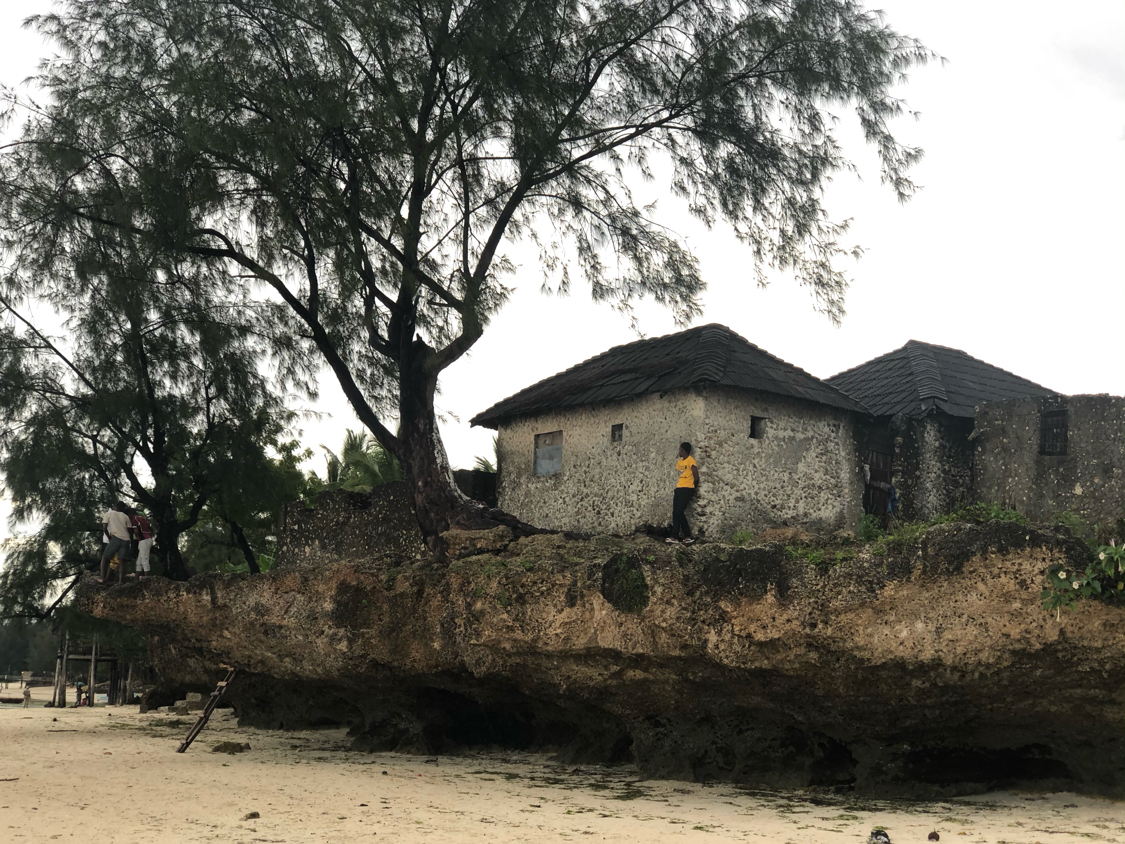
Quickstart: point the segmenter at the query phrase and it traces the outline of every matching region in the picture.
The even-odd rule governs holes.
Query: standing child
[[[138,540],[138,545],[136,565],[136,576],[143,578],[151,573],[150,560],[151,549],[154,541],[151,525],[144,515],[133,508],[129,508],[126,512],[131,517],[130,528]]]
[[[23,690],[23,708],[27,709],[30,707],[31,693],[29,686],[25,686]]]
[[[677,483],[674,492],[671,534],[665,541],[670,544],[679,543],[681,534],[683,544],[688,545],[695,543],[686,516],[686,508],[697,490],[700,482],[698,467],[695,459],[691,456],[692,446],[690,442],[684,442],[680,444],[676,463]]]

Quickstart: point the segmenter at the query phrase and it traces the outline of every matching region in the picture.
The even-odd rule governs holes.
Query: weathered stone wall
[[[978,501],[996,501],[1038,520],[1046,520],[1066,510],[1092,523],[1108,524],[1125,517],[1125,398],[1105,395],[1081,395],[1067,397],[1029,398],[982,405],[976,413],[975,451],[975,494]],[[1040,455],[1040,414],[1046,405],[1059,406],[1063,401],[1068,412],[1068,442],[1066,455]]]
[[[328,491],[318,494],[314,508],[307,507],[303,502],[294,502],[283,507],[279,520],[279,543],[276,565],[303,563],[319,564],[341,559],[380,558],[389,554],[413,558],[426,550],[413,511],[412,498],[405,481],[381,486],[371,493],[356,493],[341,491]]]
[[[640,524],[665,524],[670,521],[676,451],[681,440],[692,441],[701,476],[701,489],[687,514],[695,530],[712,539],[728,538],[736,530],[788,525],[814,530],[854,529],[861,510],[863,488],[852,414],[821,405],[772,395],[710,388],[554,413],[508,422],[499,429],[500,507],[527,522],[544,528],[595,533],[628,533]],[[538,477],[534,473],[534,436],[558,430],[563,431],[562,472]],[[751,417],[765,418],[759,439],[750,438]],[[624,425],[621,442],[610,440],[614,424]]]
[[[937,414],[920,419],[900,420],[892,427],[895,445],[894,468],[894,483],[901,498],[900,511],[903,518],[917,521],[933,519],[952,511],[960,504],[971,500],[973,495],[973,446],[969,439],[973,426],[973,420]]]
[[[309,563],[317,564],[342,558],[379,557],[386,555],[413,557],[424,552],[425,546],[413,509],[412,497],[405,481],[378,486],[371,493],[359,493],[340,490],[319,492],[312,508],[299,501],[285,505],[280,514],[278,528],[279,543],[277,564]],[[477,470],[455,470],[454,479],[461,492],[491,507],[496,507],[496,474]]]
[[[453,474],[456,485],[468,497],[481,502],[490,507],[496,507],[498,503],[497,496],[497,476],[495,472],[474,469],[472,470],[454,470]]]
[[[641,523],[658,524],[670,522],[672,492],[675,482],[674,462],[680,441],[698,442],[703,431],[704,397],[691,391],[681,391],[664,396],[648,395],[629,401],[557,412],[511,421],[500,426],[498,437],[500,472],[498,491],[500,508],[539,528],[597,533],[628,533]],[[534,473],[534,435],[562,430],[562,472],[538,477]],[[624,424],[622,441],[611,443],[611,426]]]
[[[705,396],[703,434],[697,447],[703,481],[696,509],[698,522],[712,539],[726,539],[740,529],[760,530],[772,526],[796,526],[819,533],[841,529],[854,530],[862,510],[863,479],[857,445],[856,419],[853,414],[818,404],[762,393],[749,393],[711,388]],[[759,438],[750,438],[751,417],[764,418]]]

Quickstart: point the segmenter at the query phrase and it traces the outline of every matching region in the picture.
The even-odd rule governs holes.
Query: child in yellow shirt
[[[689,545],[695,543],[686,516],[686,508],[696,492],[700,481],[697,463],[691,455],[692,447],[691,442],[682,442],[679,448],[677,461],[675,465],[678,477],[673,499],[673,509],[671,534],[665,541],[671,544],[680,542],[680,536],[683,535],[682,544]]]

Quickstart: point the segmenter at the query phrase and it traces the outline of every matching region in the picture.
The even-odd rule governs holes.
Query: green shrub
[[[879,517],[873,514],[865,514],[860,521],[857,533],[858,538],[862,541],[875,541],[886,534],[881,527]]]
[[[791,545],[785,546],[785,552],[788,557],[792,559],[800,559],[814,565],[822,565],[825,561],[825,555],[823,550],[814,548],[804,548]]]
[[[893,547],[900,548],[913,544],[919,541],[932,524],[927,522],[917,522],[897,521],[884,539],[887,544]]]
[[[1111,540],[1111,545],[1098,547],[1085,571],[1069,568],[1063,564],[1056,564],[1049,567],[1046,574],[1046,586],[1041,593],[1044,608],[1048,610],[1055,609],[1057,614],[1062,608],[1073,609],[1080,598],[1096,598],[1116,603],[1125,602],[1125,545],[1117,545],[1116,541]]]
[[[994,502],[983,502],[962,505],[952,512],[934,520],[933,524],[937,524],[953,522],[966,522],[976,524],[982,524],[992,521],[998,521],[1013,522],[1020,525],[1027,525],[1027,519],[1017,511],[1006,508]]]
[[[758,535],[756,532],[747,530],[739,530],[734,533],[731,540],[732,544],[739,546],[744,546],[758,541]]]

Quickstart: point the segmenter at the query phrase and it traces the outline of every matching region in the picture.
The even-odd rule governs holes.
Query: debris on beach
[[[211,752],[218,752],[230,754],[242,753],[251,749],[250,745],[247,743],[224,741],[214,745]]]

